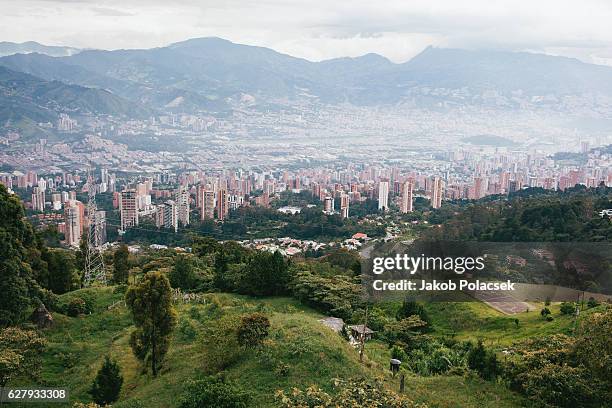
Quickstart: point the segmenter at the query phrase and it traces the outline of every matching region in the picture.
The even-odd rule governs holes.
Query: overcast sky
[[[196,37],[217,36],[241,43],[265,46],[291,55],[317,60],[376,52],[398,62],[406,61],[428,45],[476,49],[524,50],[577,57],[588,62],[612,63],[612,0],[518,0],[506,1],[484,0],[363,0],[344,1],[328,0],[54,0],[0,0],[0,41],[22,42],[32,40],[51,45],[67,45],[84,48],[148,48]]]

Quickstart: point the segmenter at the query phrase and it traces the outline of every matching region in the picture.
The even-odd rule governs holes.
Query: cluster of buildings
[[[32,170],[0,173],[0,183],[19,192],[34,213],[63,213],[63,220],[58,226],[69,245],[78,245],[81,235],[91,226],[105,230],[107,221],[113,222],[123,231],[138,227],[145,217],[157,226],[177,231],[195,220],[222,222],[226,220],[230,212],[244,206],[268,206],[283,191],[310,192],[311,204],[320,202],[323,212],[349,218],[356,205],[370,199],[381,213],[391,210],[406,213],[413,212],[415,200],[420,197],[428,199],[431,208],[439,208],[444,200],[477,199],[494,194],[508,194],[529,187],[537,187],[553,190],[564,190],[579,184],[591,187],[601,185],[612,186],[612,155],[607,148],[591,149],[587,141],[582,141],[578,159],[508,148],[466,147],[419,156],[410,153],[405,160],[355,161],[342,160],[297,166],[265,165],[238,167],[213,166],[204,172],[185,164],[170,165],[164,170],[153,169],[145,173],[131,173],[105,166],[98,166],[94,177],[88,180],[85,169],[37,172]],[[77,192],[86,193],[92,188],[98,193],[112,193],[114,210],[118,213],[116,222],[103,211],[87,214],[87,206],[77,199]],[[88,138],[87,143],[102,152],[101,157],[111,156],[117,146],[99,138]],[[45,156],[50,148],[45,139],[36,144],[37,153]],[[301,212],[301,207],[287,206],[278,211],[294,214]],[[105,232],[101,230],[98,236],[105,237]]]

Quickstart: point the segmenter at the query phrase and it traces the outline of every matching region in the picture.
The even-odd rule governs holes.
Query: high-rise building
[[[340,211],[342,218],[348,218],[349,216],[349,195],[342,192],[340,198]]]
[[[54,211],[56,211],[61,210],[62,206],[62,195],[59,193],[53,193],[51,203],[52,201],[52,207]]]
[[[124,231],[131,227],[138,226],[139,222],[138,216],[137,199],[136,191],[132,189],[128,189],[121,192],[120,208],[121,220],[121,229]]]
[[[213,190],[201,189],[199,198],[200,206],[200,220],[210,219],[214,219],[215,201],[215,195]]]
[[[217,207],[217,216],[218,220],[223,221],[227,216],[229,212],[228,199],[228,195],[227,191],[225,187],[221,187],[217,192],[216,209]]]
[[[74,247],[78,247],[80,242],[82,231],[82,214],[79,207],[76,202],[71,200],[66,203],[64,212],[65,218],[65,232],[66,244]]]
[[[176,233],[178,230],[178,209],[174,201],[169,200],[164,203],[157,206],[155,215],[156,219],[156,225],[159,229],[161,227],[174,229]]]
[[[388,180],[384,180],[379,182],[378,195],[378,209],[381,211],[385,211],[389,209],[388,201],[389,195],[389,182]]]
[[[188,225],[190,221],[189,215],[190,211],[189,200],[190,196],[189,191],[187,186],[181,186],[176,193],[176,203],[178,215],[178,220],[181,225],[184,226]]]
[[[441,207],[442,198],[443,194],[443,180],[439,177],[433,177],[432,187],[431,202],[432,208],[436,209]]]
[[[334,212],[334,198],[330,196],[326,196],[324,200],[324,212],[327,214],[333,214]]]
[[[32,199],[32,210],[40,212],[44,212],[45,206],[45,191],[43,188],[39,187],[35,187],[33,188]]]
[[[408,213],[413,211],[413,181],[406,181],[403,183],[401,199],[401,204],[400,208],[402,213]]]

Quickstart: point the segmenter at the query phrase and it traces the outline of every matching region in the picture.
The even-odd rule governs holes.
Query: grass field
[[[188,337],[178,328],[158,378],[142,373],[142,365],[133,355],[128,343],[130,333],[133,328],[130,314],[121,302],[124,296],[112,287],[79,290],[62,296],[64,302],[73,296],[90,297],[94,304],[94,314],[77,317],[69,317],[54,312],[55,327],[45,332],[50,345],[44,355],[42,385],[70,388],[72,400],[89,401],[88,391],[105,355],[111,355],[121,366],[124,382],[118,407],[137,399],[146,407],[175,407],[187,380],[216,371],[210,364],[209,352],[201,341],[220,316],[235,315],[256,311],[266,312],[271,322],[271,331],[263,352],[238,350],[225,369],[226,376],[243,386],[253,394],[253,407],[275,406],[274,392],[279,389],[304,388],[315,383],[329,392],[332,378],[369,377],[383,377],[390,389],[399,390],[399,378],[392,378],[388,370],[389,350],[386,344],[375,340],[367,343],[365,363],[360,363],[358,352],[338,335],[317,321],[323,316],[290,298],[267,298],[259,299],[227,294],[208,295],[219,307],[219,314],[210,316],[210,300],[203,304],[178,304],[179,326],[191,326],[196,332]],[[515,341],[531,336],[570,331],[574,324],[573,317],[560,315],[558,305],[549,306],[554,317],[552,322],[545,321],[537,311],[511,316],[504,315],[479,302],[431,303],[425,306],[434,324],[433,336],[448,336],[463,340],[482,339],[497,351]],[[477,377],[452,375],[425,377],[410,375],[406,379],[405,393],[413,400],[426,403],[433,407],[511,407],[526,406],[525,401],[501,384],[483,381]],[[113,310],[107,308],[115,303]]]

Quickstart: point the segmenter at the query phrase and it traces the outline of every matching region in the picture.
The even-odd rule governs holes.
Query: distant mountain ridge
[[[71,47],[59,46],[48,46],[32,41],[20,43],[8,42],[0,42],[0,56],[6,56],[15,54],[19,54],[37,53],[56,57],[73,55],[81,51],[80,49]]]
[[[146,116],[149,111],[105,90],[84,87],[77,85],[70,85],[57,81],[47,81],[28,74],[14,71],[4,67],[0,67],[0,125],[25,123],[54,122],[57,118],[59,113],[80,114],[94,114],[123,115],[129,117]]]
[[[192,39],[157,48],[113,51],[85,50],[71,56],[53,57],[36,53],[12,55],[0,58],[0,65],[45,79],[108,90],[119,96],[152,108],[184,112],[226,110],[230,104],[239,104],[243,94],[251,94],[257,105],[284,104],[300,100],[330,104],[347,103],[363,105],[408,104],[424,108],[463,105],[483,105],[509,109],[547,108],[561,111],[575,109],[609,109],[612,105],[612,67],[584,63],[575,59],[538,54],[494,51],[473,51],[429,47],[407,62],[398,64],[376,54],[314,62],[280,53],[268,48],[236,44],[220,38],[211,37]]]

